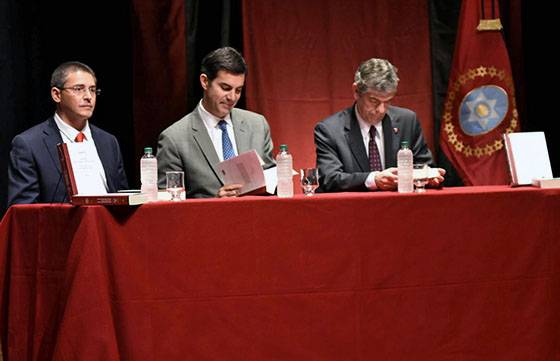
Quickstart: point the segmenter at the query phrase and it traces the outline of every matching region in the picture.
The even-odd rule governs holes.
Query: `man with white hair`
[[[373,58],[362,63],[357,70],[352,88],[355,103],[351,107],[330,116],[316,125],[314,133],[316,148],[317,169],[319,169],[320,183],[319,192],[363,191],[376,190],[393,190],[397,188],[397,167],[396,156],[402,141],[407,141],[413,153],[414,163],[425,163],[433,165],[432,155],[424,140],[420,124],[415,113],[411,110],[389,105],[396,94],[399,80],[396,69],[388,60]],[[442,183],[445,170],[439,168],[439,176],[431,179],[430,184],[435,187]]]

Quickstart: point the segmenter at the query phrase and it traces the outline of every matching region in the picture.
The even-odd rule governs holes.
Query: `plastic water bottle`
[[[283,144],[280,147],[280,152],[276,155],[277,171],[277,179],[278,183],[277,188],[277,193],[278,197],[293,197],[293,173],[292,175],[293,162],[291,154],[289,154],[287,145]]]
[[[140,164],[141,192],[147,194],[148,201],[157,201],[158,193],[158,188],[157,181],[158,173],[157,158],[153,154],[152,147],[144,147],[144,155],[141,157]]]
[[[406,193],[413,192],[413,153],[409,148],[408,141],[401,141],[401,148],[397,154],[398,180],[398,193]]]

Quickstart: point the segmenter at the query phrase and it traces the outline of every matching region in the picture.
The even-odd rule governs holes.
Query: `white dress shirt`
[[[204,107],[201,100],[197,108],[202,119],[205,125],[216,152],[220,161],[223,161],[222,130],[218,126],[219,122],[222,118],[219,118],[208,112]],[[227,132],[229,137],[232,144],[235,155],[238,155],[234,131],[230,113],[222,119],[227,123]]]
[[[86,120],[86,125],[81,131],[85,136],[84,145],[90,148],[91,154],[95,154],[93,166],[95,170],[94,172],[98,177],[98,179],[93,179],[91,183],[97,183],[100,185],[97,187],[101,192],[104,188],[106,194],[108,188],[107,185],[106,175],[95,145],[88,122]],[[60,134],[64,143],[75,143],[75,139],[80,131],[65,123],[57,113],[55,113],[54,118],[56,124],[60,132]]]

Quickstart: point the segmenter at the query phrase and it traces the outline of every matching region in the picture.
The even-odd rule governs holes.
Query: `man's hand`
[[[225,197],[236,197],[239,195],[240,189],[244,186],[241,184],[230,184],[222,186],[218,191],[217,196],[218,197],[220,198]]]
[[[437,188],[438,187],[442,184],[444,180],[444,176],[446,172],[445,169],[439,168],[437,168],[439,173],[439,176],[432,178],[429,179],[428,185],[431,187],[433,187]]]
[[[376,186],[380,190],[393,190],[397,188],[397,168],[393,167],[384,170],[376,174],[375,179]]]

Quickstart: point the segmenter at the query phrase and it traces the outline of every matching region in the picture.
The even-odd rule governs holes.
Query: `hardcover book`
[[[507,156],[511,177],[512,185],[531,185],[534,179],[548,179],[553,178],[545,136],[543,132],[520,132],[518,133],[512,133],[504,134],[504,139]]]
[[[73,195],[71,198],[71,203],[75,205],[139,205],[148,202],[148,196],[144,193],[108,193],[101,195]]]
[[[61,143],[57,145],[63,177],[71,203],[77,205],[138,205],[147,202],[148,198],[144,193],[107,193],[105,187],[101,182],[99,177],[93,175],[95,171],[93,159],[96,155],[94,153],[94,148],[84,143]]]
[[[542,178],[540,179],[533,179],[533,186],[541,188],[547,188],[545,189],[556,188],[560,188],[560,178]]]

